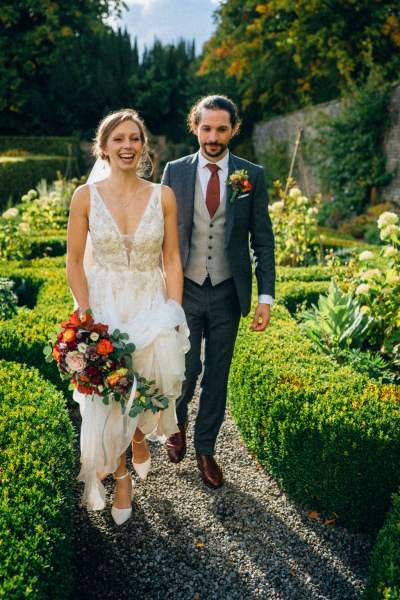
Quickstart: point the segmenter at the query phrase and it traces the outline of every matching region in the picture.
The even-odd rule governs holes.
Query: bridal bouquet
[[[133,370],[131,353],[135,351],[135,344],[127,342],[129,335],[116,329],[110,334],[107,325],[94,322],[90,310],[81,316],[77,309],[67,320],[62,322],[58,333],[53,334],[43,351],[47,362],[56,361],[61,378],[70,382],[70,389],[77,389],[80,393],[100,396],[106,405],[113,400],[120,402],[123,415],[128,407],[128,416],[135,417],[144,410],[150,410],[154,413],[167,408],[169,400],[160,394],[153,381],[149,381],[139,375]]]

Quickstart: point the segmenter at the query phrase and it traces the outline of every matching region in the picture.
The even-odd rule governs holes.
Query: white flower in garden
[[[363,295],[368,293],[370,289],[370,286],[367,284],[360,284],[356,289],[355,291],[356,295]]]
[[[379,216],[377,224],[378,224],[378,228],[381,229],[388,226],[388,225],[397,224],[398,220],[399,220],[398,215],[392,212],[386,211]]]
[[[396,256],[398,252],[396,248],[390,245],[384,249],[383,256],[386,258],[392,258]]]
[[[269,206],[269,211],[272,213],[280,212],[284,207],[284,202],[282,201],[278,201]]]
[[[389,224],[382,228],[380,232],[380,236],[381,240],[384,240],[394,235],[400,236],[400,227],[395,224],[391,223],[393,224]]]
[[[295,199],[301,196],[301,192],[299,188],[295,187],[294,187],[290,189],[289,195],[290,197]]]
[[[317,207],[310,207],[307,212],[308,212],[309,215],[315,215],[319,212],[318,211]]]
[[[77,347],[80,352],[84,354],[86,352],[87,346],[85,343],[81,342],[82,343],[79,343]]]
[[[372,252],[367,250],[368,251],[362,251],[364,252],[360,253],[359,258],[360,261],[368,261],[374,258],[374,256]]]
[[[29,233],[30,229],[30,228],[28,223],[23,222],[22,224],[21,222],[18,228],[21,233],[25,234]]]
[[[5,219],[13,219],[17,217],[18,215],[18,209],[14,207],[10,208],[3,213],[2,216]]]
[[[368,305],[364,305],[360,307],[360,312],[363,314],[369,314],[371,311],[370,307]]]
[[[381,272],[379,269],[368,269],[361,274],[363,279],[369,280],[372,279],[376,277],[380,277],[382,273]]]
[[[298,207],[301,207],[306,205],[308,201],[308,200],[305,196],[301,196],[297,198],[296,203]]]

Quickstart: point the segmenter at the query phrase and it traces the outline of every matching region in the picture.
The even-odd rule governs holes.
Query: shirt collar
[[[221,170],[226,169],[228,168],[229,158],[229,150],[226,155],[219,161],[215,163]],[[198,156],[198,160],[199,168],[204,168],[210,161],[202,155],[201,151],[199,149]]]

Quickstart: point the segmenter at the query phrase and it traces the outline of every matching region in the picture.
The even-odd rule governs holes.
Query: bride
[[[184,356],[189,347],[187,325],[181,305],[182,299],[183,277],[179,251],[175,195],[170,188],[147,181],[141,177],[151,162],[148,153],[148,141],[143,123],[134,109],[123,109],[109,115],[100,122],[95,139],[94,151],[98,159],[89,183],[78,188],[72,198],[68,228],[67,277],[75,302],[81,313],[91,308],[95,322],[107,323],[111,331],[117,328],[127,333],[136,347],[132,357],[134,370],[150,380],[154,380],[161,393],[169,398],[169,408],[155,414],[147,410],[134,419],[121,414],[119,402],[104,405],[100,399],[74,391],[74,398],[79,404],[82,417],[81,438],[81,470],[78,478],[85,483],[83,500],[90,509],[101,510],[105,505],[105,491],[101,480],[109,473],[114,473],[116,486],[111,513],[115,522],[122,525],[131,515],[132,479],[126,466],[126,449],[132,442],[132,464],[139,477],[144,480],[149,470],[151,460],[146,438],[164,440],[178,431],[175,412],[175,400],[180,395],[185,367]]]

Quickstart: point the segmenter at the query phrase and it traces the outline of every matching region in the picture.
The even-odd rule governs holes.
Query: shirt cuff
[[[267,304],[272,305],[274,301],[274,298],[270,295],[266,294],[262,294],[258,296],[258,303],[261,304]]]

